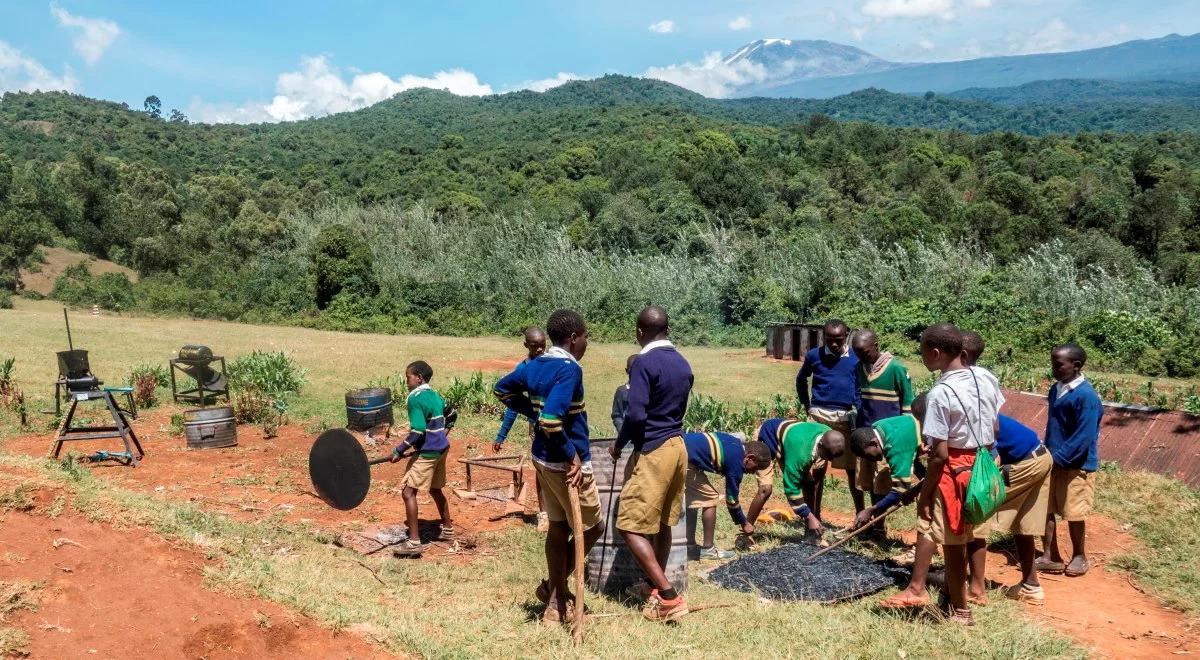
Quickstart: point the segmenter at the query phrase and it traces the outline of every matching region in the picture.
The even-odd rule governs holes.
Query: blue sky
[[[255,0],[200,2],[109,0],[1,0],[0,5],[0,90],[56,88],[140,106],[147,94],[158,94],[165,108],[179,108],[196,119],[234,121],[293,119],[360,107],[412,86],[439,86],[470,95],[526,87],[542,89],[567,79],[613,73],[657,75],[673,65],[673,80],[714,96],[725,92],[715,53],[726,53],[757,38],[825,39],[854,45],[885,58],[906,61],[951,60],[982,56],[1082,49],[1135,39],[1200,32],[1200,0],[1159,0],[1149,12],[1139,3],[1115,0],[775,0],[606,1],[374,2],[365,0],[268,2]]]

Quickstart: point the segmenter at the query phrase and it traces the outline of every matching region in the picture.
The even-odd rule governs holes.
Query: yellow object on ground
[[[768,504],[760,513],[755,523],[756,525],[771,524],[781,522],[789,522],[795,519],[795,514],[790,508],[782,504]]]

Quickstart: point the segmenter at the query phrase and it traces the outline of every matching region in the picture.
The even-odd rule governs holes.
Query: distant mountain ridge
[[[1097,79],[1117,81],[1150,80],[1200,81],[1200,34],[1185,36],[1173,34],[1161,38],[1131,41],[1107,47],[1069,52],[993,57],[951,62],[923,63],[904,63],[890,62],[856,48],[828,42],[806,42],[774,39],[753,42],[735,51],[725,61],[750,61],[766,69],[766,79],[737,89],[734,97],[758,96],[813,98],[827,98],[870,88],[910,94],[927,92],[948,93],[971,88],[1011,87],[1044,80],[1071,79]]]
[[[807,79],[885,71],[903,65],[885,60],[856,47],[823,40],[798,40],[771,38],[754,41],[745,45],[724,58],[724,65],[735,66],[744,63],[764,69],[769,77],[766,81],[743,90],[763,91]]]

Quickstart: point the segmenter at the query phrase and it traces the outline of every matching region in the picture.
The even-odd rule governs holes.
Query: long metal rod
[[[68,311],[66,307],[64,307],[63,310],[64,321],[66,326],[66,331],[68,340],[69,350],[73,350],[73,343],[70,326],[69,324]]]
[[[902,497],[901,501],[896,503],[884,512],[873,518],[868,522],[852,532],[847,536],[827,547],[822,549],[808,557],[805,561],[810,562],[823,555],[843,545],[850,540],[869,529],[876,523],[884,519],[893,513],[906,506]],[[923,479],[919,481],[904,492],[906,495],[921,487]]]

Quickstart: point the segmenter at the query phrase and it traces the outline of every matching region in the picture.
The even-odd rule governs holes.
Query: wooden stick
[[[573,644],[578,647],[582,644],[584,610],[584,594],[585,590],[584,579],[585,568],[584,541],[584,531],[582,525],[582,519],[579,490],[578,486],[569,485],[568,490],[571,508],[571,523],[573,528],[575,557],[575,617],[572,627]]]
[[[903,499],[890,507],[889,509],[875,517],[845,537],[827,547],[820,550],[810,556],[805,562],[810,562],[823,555],[839,547],[869,529],[876,523],[882,520],[896,511],[905,506]],[[919,481],[904,492],[906,494],[911,493],[915,489],[920,488],[921,482]]]

